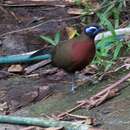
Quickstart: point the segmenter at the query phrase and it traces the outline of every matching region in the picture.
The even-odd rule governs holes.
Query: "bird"
[[[50,51],[49,50],[49,54],[51,54],[52,65],[62,69],[66,71],[70,75],[72,79],[71,83],[71,91],[74,92],[77,87],[77,86],[74,81],[75,81],[75,73],[76,71],[80,71],[88,65],[90,64],[93,59],[95,55],[96,49],[94,41],[95,36],[104,29],[97,25],[89,25],[85,27],[83,32],[80,37],[69,40],[66,42],[60,43]],[[35,54],[31,56],[35,56],[39,54],[43,53],[43,51],[44,50],[39,50],[38,52],[34,53]],[[44,52],[44,53],[48,54],[45,51]]]
[[[37,51],[32,54],[24,55],[23,56],[20,60],[20,58],[18,55],[14,55],[11,57],[13,58],[8,58],[12,56],[4,56],[3,58],[4,59],[4,57],[7,57],[8,61],[10,59],[10,63],[12,60],[12,63],[30,61],[36,61],[40,60],[51,59],[51,63],[52,65],[62,69],[64,70],[71,75],[72,79],[72,86],[71,91],[75,91],[76,87],[74,86],[76,86],[74,82],[74,75],[76,71],[80,71],[90,64],[94,57],[96,52],[96,49],[94,41],[95,36],[99,33],[103,31],[103,30],[99,25],[93,24],[94,25],[89,25],[84,28],[83,32],[80,37],[77,37],[73,39],[60,43],[54,47],[50,49],[41,49]],[[1,62],[1,58],[0,56],[0,60]],[[5,60],[2,61],[7,61]],[[14,60],[15,58],[15,62]]]

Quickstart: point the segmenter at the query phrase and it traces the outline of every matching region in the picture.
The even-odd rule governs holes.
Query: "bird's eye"
[[[94,38],[98,33],[102,31],[102,28],[99,26],[94,26],[90,25],[92,26],[86,26],[88,27],[84,28],[84,33],[88,36],[92,38]]]
[[[85,31],[87,33],[93,33],[98,30],[97,29],[96,27],[88,27],[90,28],[86,28]]]

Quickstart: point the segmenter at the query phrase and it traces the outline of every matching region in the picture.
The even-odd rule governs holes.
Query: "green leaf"
[[[121,44],[123,43],[121,43],[117,45],[115,51],[114,52],[113,59],[117,59],[118,56],[123,45]]]
[[[114,21],[115,27],[116,28],[120,27],[119,26],[119,22],[120,18],[119,16],[119,12],[116,7],[115,9],[114,7],[113,11],[114,15],[114,19],[115,23]]]
[[[62,33],[58,32],[55,34],[54,42],[55,40],[55,45],[56,45],[60,42],[61,34]]]
[[[103,49],[104,50],[106,48],[110,48],[114,45],[112,45],[114,41],[115,43],[116,39],[115,36],[108,36],[110,37],[102,38],[102,40],[97,43],[96,46],[97,49]]]
[[[51,44],[55,46],[55,41],[54,41],[50,38],[52,37],[46,36],[41,35],[40,38]]]
[[[74,1],[76,5],[80,5],[81,3],[81,1],[79,0],[74,0]]]
[[[119,55],[121,51],[121,48],[124,46],[122,42],[120,42],[116,35],[115,30],[115,28],[119,28],[120,20],[120,14],[123,8],[122,8],[124,5],[124,0],[120,0],[110,1],[108,4],[108,0],[103,0],[101,4],[102,4],[102,9],[98,11],[97,10],[97,15],[100,21],[100,25],[103,25],[107,30],[111,31],[112,35],[112,36],[106,38],[102,38],[102,40],[97,43],[96,46],[97,52],[96,50],[96,55],[93,61],[96,65],[99,65],[106,71],[111,68],[115,61]],[[130,46],[130,45],[127,45],[127,48],[126,50],[129,54]]]
[[[108,16],[111,11],[115,5],[113,4],[111,4],[105,11],[103,14],[103,15]]]

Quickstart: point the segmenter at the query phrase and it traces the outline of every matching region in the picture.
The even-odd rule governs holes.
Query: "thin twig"
[[[104,101],[117,95],[117,92],[123,88],[119,87],[119,85],[125,81],[130,77],[130,73],[128,73],[128,74],[119,80],[115,82],[115,83],[104,89],[95,95],[91,97],[88,99],[80,101],[80,103],[78,105],[71,109],[65,112],[60,114],[57,116],[59,119],[63,119],[67,114],[72,112],[80,108],[85,105],[87,108],[91,108],[99,105],[104,102]]]
[[[66,111],[67,112],[62,113],[57,116],[58,118],[63,119],[65,115],[66,116],[68,113],[72,113],[72,112],[77,110],[78,109],[82,107],[80,106],[82,106],[86,103],[82,103],[78,105],[73,108]]]
[[[117,68],[116,68],[114,72],[116,72],[125,67],[127,69],[129,69],[130,68],[130,64],[127,64],[127,63],[123,65]]]
[[[36,3],[37,2],[33,3],[20,3],[16,4],[18,3],[10,4],[0,4],[1,6],[6,7],[34,7],[47,6],[60,7],[64,8],[65,7],[69,5],[65,4],[54,4],[46,2],[42,2]]]
[[[21,23],[21,21],[16,15],[14,11],[10,11],[10,15],[12,15],[18,23]]]
[[[26,68],[25,69],[26,74],[29,74],[35,70],[48,64],[52,61],[48,59],[48,60],[41,61],[33,65],[29,66]]]
[[[87,120],[85,119],[90,119],[90,117],[86,116],[77,115],[73,114],[68,114],[70,113],[66,114],[71,117],[82,119]]]
[[[0,5],[0,9],[3,13],[8,14],[10,13],[6,10],[6,9],[1,6]]]
[[[0,37],[4,37],[3,36],[15,33],[22,32],[27,32],[25,31],[29,32],[36,28],[40,27],[41,26],[50,22],[55,22],[53,23],[57,22],[68,21],[73,19],[77,19],[81,17],[79,16],[73,16],[75,17],[71,17],[62,19],[57,19],[59,20],[55,19],[57,20],[54,19],[46,21],[34,26],[21,29],[12,31],[10,32],[4,33],[0,35]]]

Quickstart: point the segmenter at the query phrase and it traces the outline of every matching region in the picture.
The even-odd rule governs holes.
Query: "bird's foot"
[[[69,90],[73,93],[75,93],[77,88],[77,86],[75,80],[75,74],[71,74],[70,77],[71,75],[71,90]]]
[[[74,93],[76,92],[77,86],[76,85],[72,83],[71,88],[71,92]]]
[[[75,74],[70,74],[71,82],[70,86],[68,87],[71,87],[70,92],[74,94],[76,92],[77,86],[76,82],[76,78]]]

